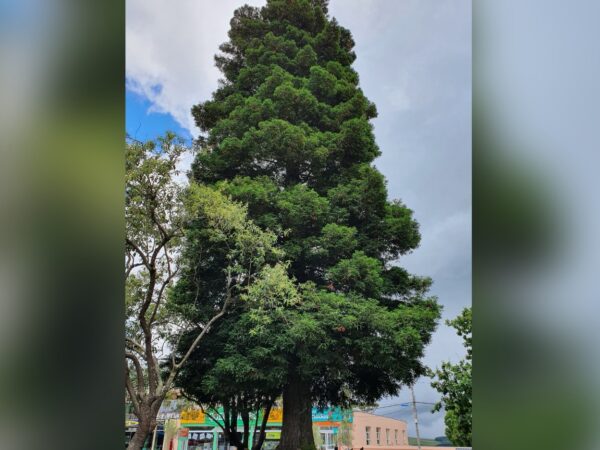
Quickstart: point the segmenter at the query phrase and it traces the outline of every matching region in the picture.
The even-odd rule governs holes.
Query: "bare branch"
[[[144,391],[143,386],[144,388],[144,381],[143,370],[139,361],[136,355],[130,352],[126,352],[125,355],[126,359],[128,359],[132,361],[134,365],[136,370],[137,384],[137,390],[140,395],[142,395]]]
[[[228,275],[227,292],[227,296],[222,308],[216,315],[211,318],[202,331],[196,338],[190,346],[181,361],[175,365],[175,369],[179,370],[187,360],[199,343],[206,333],[210,331],[212,325],[220,318],[224,315],[228,307],[232,300],[231,284],[232,282],[231,277],[232,276]]]
[[[174,381],[179,371],[196,348],[202,339],[210,330],[213,324],[225,314],[229,306],[233,300],[232,285],[233,280],[230,273],[228,273],[227,280],[227,294],[226,299],[220,311],[211,318],[204,327],[200,334],[196,337],[181,360],[177,364],[173,353],[171,357],[172,366],[168,377],[163,386],[163,391],[167,391]]]
[[[143,355],[145,354],[145,351],[141,344],[140,344],[136,342],[132,339],[126,337],[125,339],[127,344],[129,345],[129,348]]]
[[[134,263],[136,264],[132,264],[126,267],[125,276],[125,278],[128,278],[134,268],[144,266],[144,263]]]
[[[162,301],[163,295],[165,288],[169,285],[176,275],[178,270],[172,272],[170,268],[170,264],[168,262],[168,275],[166,279],[162,282],[158,292],[157,297],[153,311],[149,320],[149,323],[152,324],[155,318],[159,307]],[[167,255],[167,260],[169,259]]]
[[[143,262],[143,265],[150,269],[149,262],[146,255],[134,241],[129,238],[126,238],[126,243],[134,249],[136,253],[140,256]]]
[[[139,418],[140,405],[136,393],[134,389],[131,381],[129,367],[125,361],[125,380],[126,388],[134,408],[134,411]]]
[[[158,220],[156,216],[156,212],[155,208],[152,208],[150,214],[151,218],[154,223],[158,228],[161,235],[163,241],[167,241],[171,239],[174,235],[169,235],[164,228],[163,225],[160,220]],[[152,193],[152,199],[156,201],[156,194]]]

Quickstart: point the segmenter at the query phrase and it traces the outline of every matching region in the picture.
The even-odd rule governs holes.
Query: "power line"
[[[399,403],[395,404],[392,404],[365,409],[363,409],[360,411],[377,410],[392,407],[399,406],[403,407],[407,407],[412,403],[414,402],[410,401],[408,402]],[[423,404],[434,405],[437,403],[435,402],[416,402],[414,403]]]

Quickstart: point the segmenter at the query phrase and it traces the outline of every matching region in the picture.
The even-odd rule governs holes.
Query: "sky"
[[[432,292],[444,307],[443,320],[453,318],[471,303],[471,0],[330,0],[330,14],[353,33],[357,58],[353,65],[360,77],[360,86],[368,98],[376,103],[379,115],[373,122],[376,139],[382,154],[374,163],[387,179],[390,198],[400,199],[413,210],[422,230],[421,246],[411,254],[402,257],[398,263],[415,274],[431,276],[434,281]],[[233,9],[245,4],[264,6],[265,0],[203,0],[126,0],[126,130],[130,136],[140,140],[149,139],[171,129],[189,140],[199,134],[190,112],[192,105],[208,99],[217,86],[220,74],[214,65],[213,56],[226,38]],[[443,412],[432,414],[430,404],[439,400],[439,394],[429,385],[430,380],[420,379],[415,386],[420,428],[421,437],[444,436]],[[455,362],[465,356],[462,341],[442,320],[425,355],[424,363],[433,368],[448,360]],[[411,409],[400,405],[410,401],[410,391],[403,389],[397,398],[382,399],[376,413],[408,421],[409,436],[415,435]]]

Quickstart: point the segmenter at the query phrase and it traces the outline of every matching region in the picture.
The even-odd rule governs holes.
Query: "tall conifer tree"
[[[278,233],[278,243],[289,260],[288,271],[297,284],[301,299],[298,303],[262,308],[250,315],[257,321],[253,333],[272,337],[270,351],[278,354],[277,362],[287,373],[282,386],[284,416],[280,450],[313,449],[311,410],[312,405],[347,405],[378,400],[383,395],[395,395],[400,387],[426,372],[419,361],[439,319],[440,309],[435,298],[426,296],[431,279],[414,276],[394,264],[398,257],[417,248],[421,235],[410,210],[398,200],[388,201],[385,179],[372,164],[379,153],[369,120],[377,116],[376,109],[359,88],[358,76],[351,66],[355,58],[352,34],[327,15],[327,0],[269,0],[263,8],[244,6],[234,11],[228,42],[222,44],[216,62],[224,77],[212,99],[195,106],[192,111],[198,126],[208,135],[200,140],[201,148],[192,167],[193,178],[199,182],[214,185],[237,201],[247,202],[249,215],[257,225]]]

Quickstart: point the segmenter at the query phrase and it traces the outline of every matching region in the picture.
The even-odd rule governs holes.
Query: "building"
[[[360,411],[341,410],[340,408],[331,408],[323,409],[313,408],[312,414],[315,442],[320,450],[364,450],[413,450],[417,448],[408,445],[407,423],[403,421]],[[169,404],[159,415],[160,426],[154,439],[155,445],[154,450],[230,450],[229,443],[225,441],[223,434],[218,422],[219,410],[214,414],[205,414],[199,409],[186,409],[174,414],[173,405]],[[265,441],[262,450],[273,450],[279,442],[283,415],[281,408],[274,408],[268,418]],[[258,421],[251,421],[251,429],[255,428],[256,423],[261,421],[263,417],[258,417]],[[131,433],[133,424],[130,420],[127,430]],[[147,450],[150,450],[152,439],[149,439]],[[244,429],[240,419],[238,429]],[[250,435],[250,447],[255,437]],[[428,446],[421,449],[427,450]]]
[[[365,412],[354,411],[353,415],[352,432],[352,448],[357,449],[364,448],[365,450],[372,449],[399,449],[408,446],[407,424],[403,421],[387,417],[372,414]]]

